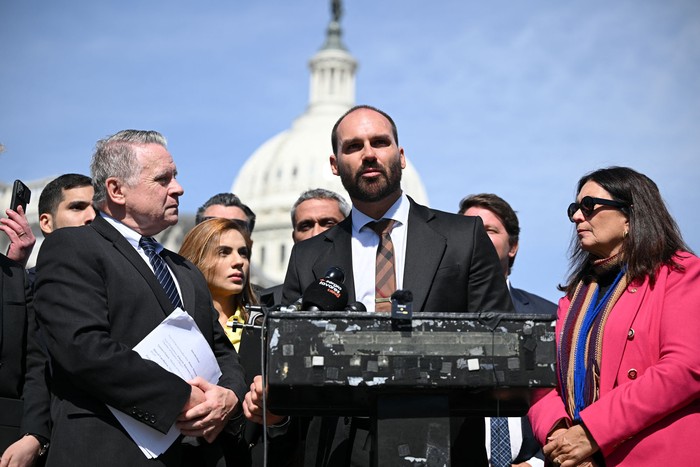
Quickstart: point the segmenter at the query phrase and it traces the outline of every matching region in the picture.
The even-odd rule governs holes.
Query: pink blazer
[[[686,267],[683,273],[665,267],[661,268],[655,285],[652,289],[646,279],[642,285],[630,284],[610,314],[604,330],[601,368],[600,399],[581,412],[581,418],[603,453],[607,466],[635,466],[696,465],[700,448],[700,259],[688,253],[680,253],[679,263]],[[559,391],[561,384],[532,406],[528,414],[538,441],[546,445],[546,435],[560,418],[568,419]],[[559,301],[558,318],[566,314],[570,301],[565,297]],[[556,328],[557,344],[560,337],[562,319],[558,319]]]

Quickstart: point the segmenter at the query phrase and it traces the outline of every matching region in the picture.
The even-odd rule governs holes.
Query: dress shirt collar
[[[139,245],[139,242],[142,236],[142,235],[137,232],[119,221],[101,211],[98,213],[121,234],[137,251],[141,252],[142,250]],[[162,251],[163,247],[159,242],[157,245],[156,251],[158,254]]]
[[[374,219],[361,212],[354,205],[351,212],[353,235],[356,236],[358,232],[364,228],[368,223],[377,221],[386,218],[395,220],[400,225],[407,225],[410,206],[410,203],[405,193],[402,193],[395,203],[392,205],[382,217],[378,219]]]

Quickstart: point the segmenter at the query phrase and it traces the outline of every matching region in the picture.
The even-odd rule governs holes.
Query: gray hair
[[[106,180],[111,177],[119,178],[127,185],[133,185],[141,171],[141,167],[137,159],[134,146],[150,144],[157,144],[167,148],[167,141],[161,134],[155,131],[139,130],[124,130],[100,140],[96,144],[91,164],[91,174],[94,191],[93,203],[99,208],[103,207],[107,200]]]
[[[323,188],[317,188],[315,189],[311,189],[306,191],[301,194],[294,204],[291,211],[291,216],[292,226],[295,227],[295,219],[298,206],[305,201],[313,199],[328,199],[337,201],[339,209],[346,218],[351,213],[351,207],[343,197],[337,193]]]

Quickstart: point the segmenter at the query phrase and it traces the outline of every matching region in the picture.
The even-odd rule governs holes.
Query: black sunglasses
[[[573,217],[578,210],[580,209],[582,213],[585,217],[589,217],[592,215],[596,205],[604,205],[618,208],[626,214],[629,206],[623,202],[607,199],[597,198],[586,196],[579,202],[581,203],[574,202],[569,205],[567,209],[567,215],[571,222],[574,222]]]

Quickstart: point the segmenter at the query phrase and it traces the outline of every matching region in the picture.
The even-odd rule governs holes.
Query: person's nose
[[[576,210],[571,219],[575,224],[579,224],[585,220],[585,215],[584,217],[583,213],[580,208]]]
[[[363,160],[368,160],[373,161],[377,159],[377,157],[375,149],[371,144],[370,142],[366,142],[363,148],[362,157]]]
[[[171,194],[174,196],[182,196],[184,193],[184,189],[181,185],[177,180],[177,179],[173,178],[172,180],[171,187]]]
[[[244,264],[244,260],[242,256],[239,254],[235,253],[231,255],[232,262],[231,260],[231,267],[234,269],[241,269],[243,264]]]
[[[312,231],[313,236],[315,236],[326,230],[326,228],[323,228],[319,223],[315,223],[313,228]]]
[[[86,225],[92,222],[96,215],[96,213],[93,207],[91,206],[84,210],[83,226],[84,225]]]

